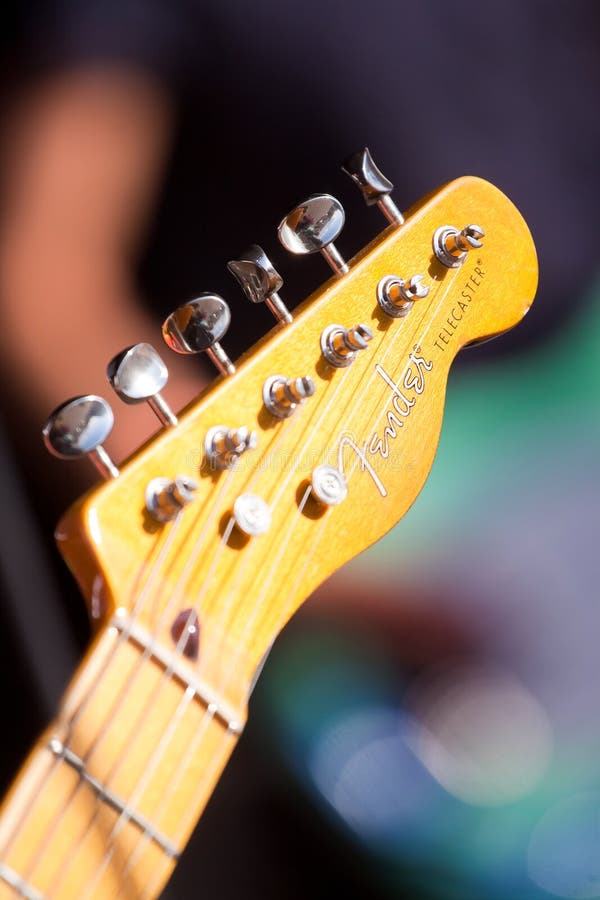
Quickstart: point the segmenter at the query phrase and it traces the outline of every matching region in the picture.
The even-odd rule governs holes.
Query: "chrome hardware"
[[[346,274],[349,270],[348,266],[333,243],[342,230],[345,220],[344,210],[340,202],[329,194],[315,194],[296,206],[281,222],[278,228],[279,239],[285,249],[292,253],[301,255],[321,252],[336,275]]]
[[[112,358],[107,367],[107,375],[109,382],[117,394],[125,403],[135,404],[145,400],[164,426],[177,426],[176,417],[160,393],[168,381],[168,369],[154,347],[147,343],[140,343],[124,350]]]
[[[155,478],[148,484],[145,494],[146,509],[158,522],[165,522],[174,520],[184,507],[195,499],[193,492],[198,488],[197,482],[187,476],[179,475],[173,480],[166,478]]]
[[[185,609],[178,614],[173,623],[171,629],[171,637],[183,655],[192,660],[197,660],[199,653],[200,627],[199,619],[195,610],[191,609]]]
[[[465,260],[468,252],[473,249],[479,249],[482,245],[481,238],[485,237],[485,232],[480,226],[472,224],[464,227],[461,231],[451,226],[442,226],[435,231],[433,238],[433,250],[438,260],[445,266],[449,268],[459,267]]]
[[[343,501],[347,495],[347,482],[342,472],[338,469],[327,464],[323,464],[314,469],[311,476],[311,485],[313,497],[321,504],[327,506],[332,506],[337,505]]]
[[[361,191],[365,202],[368,206],[377,205],[390,224],[400,225],[404,223],[404,217],[389,195],[393,189],[393,184],[383,174],[376,165],[367,147],[347,158],[342,167],[342,171],[348,175]]]
[[[267,503],[259,496],[250,493],[246,493],[239,496],[234,503],[233,514],[237,527],[245,534],[251,536],[256,536],[264,533],[269,529],[271,522],[271,512]]]
[[[114,419],[111,407],[103,398],[95,395],[84,395],[69,400],[57,407],[51,414],[42,432],[45,445],[50,453],[62,459],[71,459],[89,455],[90,459],[104,478],[117,478],[119,473],[117,468],[102,445],[112,430]]]
[[[246,428],[229,429],[225,426],[213,426],[207,433],[205,439],[205,453],[211,466],[221,470],[233,467],[241,455],[248,450],[253,449],[257,446],[257,437],[256,432],[251,432]]]
[[[242,256],[239,260],[234,260],[227,263],[227,268],[239,283],[247,298],[254,303],[264,302],[278,321],[288,324],[292,323],[292,316],[278,294],[283,284],[283,279],[273,266],[270,260],[260,246],[252,245]]]
[[[315,384],[309,376],[301,377],[294,379],[288,379],[280,375],[273,375],[266,380],[263,387],[263,397],[264,405],[271,414],[279,418],[285,418],[290,416],[306,398],[311,397],[315,392]]]
[[[349,365],[354,359],[358,351],[366,349],[373,336],[372,330],[366,324],[360,324],[351,328],[346,328],[340,325],[332,324],[324,329],[321,335],[320,344],[322,353],[326,360],[334,367],[344,367]]]
[[[234,374],[235,367],[219,343],[229,326],[232,317],[227,303],[218,295],[206,292],[198,297],[182,305],[167,317],[162,327],[163,338],[171,349],[181,354],[192,354],[205,352],[222,374]]]
[[[383,277],[379,282],[376,289],[377,299],[380,306],[387,315],[397,318],[406,316],[414,304],[415,300],[421,299],[428,295],[430,289],[422,283],[423,275],[414,275],[407,281],[395,275],[389,275]]]

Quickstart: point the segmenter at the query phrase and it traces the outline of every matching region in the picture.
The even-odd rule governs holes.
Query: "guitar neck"
[[[371,242],[346,267],[331,244],[344,220],[339,202],[327,195],[314,196],[293,210],[280,227],[281,242],[297,253],[321,248],[338,274],[289,316],[234,367],[219,342],[229,321],[228,307],[218,295],[204,294],[175,311],[162,328],[169,345],[180,352],[210,351],[224,376],[175,419],[158,407],[165,428],[117,471],[101,445],[114,420],[107,402],[93,395],[82,395],[55,409],[43,431],[48,448],[61,459],[90,453],[109,481],[78,501],[60,522],[56,537],[102,629],[71,685],[57,718],[36,746],[5,803],[0,822],[0,896],[70,898],[155,898],[166,882],[232,750],[246,716],[247,697],[262,658],[287,621],[315,587],[347,561],[383,536],[415,501],[432,463],[439,433],[449,367],[458,349],[509,329],[527,313],[535,292],[537,268],[533,243],[521,215],[498,190],[478,179],[463,177],[422,201]],[[141,343],[118,354],[109,365],[111,384],[125,400],[156,399],[167,373],[154,348]],[[276,287],[281,280],[262,250],[254,245],[248,258],[233,264],[251,300],[268,300],[280,318]],[[365,150],[351,172],[360,185],[373,169]]]
[[[5,802],[0,819],[0,896],[83,898],[116,897],[155,897],[166,883],[234,747],[243,718],[212,695],[209,688],[183,668],[172,667],[148,634],[131,622],[116,619],[99,634],[70,685],[58,715],[31,752]]]

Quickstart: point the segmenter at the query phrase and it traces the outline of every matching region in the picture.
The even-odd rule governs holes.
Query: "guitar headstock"
[[[224,374],[176,419],[161,398],[157,411],[166,427],[125,463],[118,474],[87,494],[66,513],[56,532],[60,547],[91,604],[92,614],[101,624],[119,617],[136,621],[146,634],[171,653],[177,644],[187,658],[187,663],[236,703],[243,696],[264,653],[299,604],[328,576],[395,526],[416,498],[434,461],[450,362],[462,346],[511,329],[530,309],[537,282],[536,249],[520,213],[496,187],[474,177],[461,178],[428,196],[405,214],[405,222],[390,199],[384,182],[355,166],[353,177],[361,184],[367,202],[378,202],[392,224],[346,265],[333,243],[340,214],[331,198],[300,204],[280,227],[281,240],[298,253],[312,241],[311,250],[321,249],[336,274],[294,311],[293,321],[278,294],[282,282],[254,247],[234,273],[254,301],[265,297],[280,322],[239,361],[233,374]],[[219,342],[221,319],[208,328],[205,309],[188,307],[170,317],[165,328],[168,341],[177,350],[198,349],[198,328],[223,374],[234,369]],[[148,349],[149,365],[159,385],[160,367]],[[185,626],[198,638],[180,641]],[[113,382],[123,358],[112,364]],[[121,379],[121,396],[133,388]]]

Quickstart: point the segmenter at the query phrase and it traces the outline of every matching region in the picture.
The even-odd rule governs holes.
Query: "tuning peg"
[[[198,297],[182,305],[167,317],[162,327],[163,338],[171,349],[181,354],[206,353],[222,374],[234,374],[235,367],[219,343],[229,326],[232,317],[227,303],[218,295],[206,292]]]
[[[273,266],[270,260],[260,246],[253,245],[237,260],[227,262],[227,268],[236,279],[249,300],[254,303],[265,302],[269,309],[278,320],[287,324],[292,323],[292,316],[279,296],[278,292],[283,284],[283,279]]]
[[[329,194],[315,194],[296,206],[281,222],[278,228],[279,240],[288,251],[294,254],[309,254],[320,251],[336,275],[346,274],[349,270],[348,266],[337,250],[333,242],[341,232],[345,221],[345,215],[341,203]]]
[[[445,266],[449,268],[455,268],[461,266],[465,260],[469,251],[482,247],[482,239],[485,235],[484,231],[479,225],[471,224],[466,226],[460,231],[452,226],[442,226],[435,231],[433,238],[433,250],[438,260]]]
[[[107,375],[109,382],[119,397],[126,403],[131,405],[145,400],[164,426],[176,426],[178,420],[160,393],[168,380],[168,370],[162,359],[154,348],[149,343],[140,343],[124,350],[112,358],[107,367]]]
[[[119,472],[102,445],[112,430],[114,419],[111,407],[103,398],[95,395],[84,395],[69,400],[57,407],[51,414],[42,432],[45,445],[50,453],[62,459],[72,459],[88,455],[91,460],[104,478],[117,478]]]
[[[364,148],[348,158],[342,166],[342,171],[349,175],[362,192],[364,200],[368,206],[376,204],[390,223],[400,225],[404,223],[404,217],[389,195],[393,189],[393,184],[383,174],[376,165],[368,148]]]

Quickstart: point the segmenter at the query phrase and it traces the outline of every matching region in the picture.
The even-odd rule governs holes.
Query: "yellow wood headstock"
[[[196,609],[201,627],[201,653],[189,664],[238,703],[265,651],[294,611],[321,581],[388,531],[407,511],[422,487],[433,460],[440,430],[448,368],[461,346],[508,330],[527,313],[537,285],[536,254],[529,231],[518,211],[499,190],[478,178],[466,177],[453,182],[409,209],[404,226],[390,226],[351,261],[349,273],[330,280],[296,310],[292,325],[276,327],[240,360],[235,375],[218,379],[181,416],[176,427],[165,429],[126,462],[117,479],[106,482],[73,505],[56,530],[59,546],[80,583],[98,621],[104,622],[121,608],[162,645],[172,648],[171,627],[180,610]],[[145,492],[151,479],[182,475],[197,481],[195,498],[174,521],[159,525],[146,511]],[[232,470],[219,471],[207,464],[203,443],[208,430],[217,425],[249,428],[257,433],[257,448],[246,451]],[[276,373],[289,378],[309,376],[317,389],[288,419],[271,416],[263,403],[264,382]],[[469,251],[459,267],[443,266],[432,251],[432,238],[441,225],[462,227],[474,221],[486,231],[482,248]],[[349,328],[364,323],[374,335],[348,366],[335,368],[322,357],[320,336],[331,323]],[[388,317],[377,301],[377,288],[387,275],[409,278],[418,272],[429,290],[403,318]],[[262,498],[271,514],[267,532],[252,537],[243,533],[232,517],[236,499],[246,493]],[[333,506],[318,504],[311,488],[312,472],[325,463],[343,472],[347,488],[345,499]],[[222,679],[233,670],[236,676],[223,686]]]

